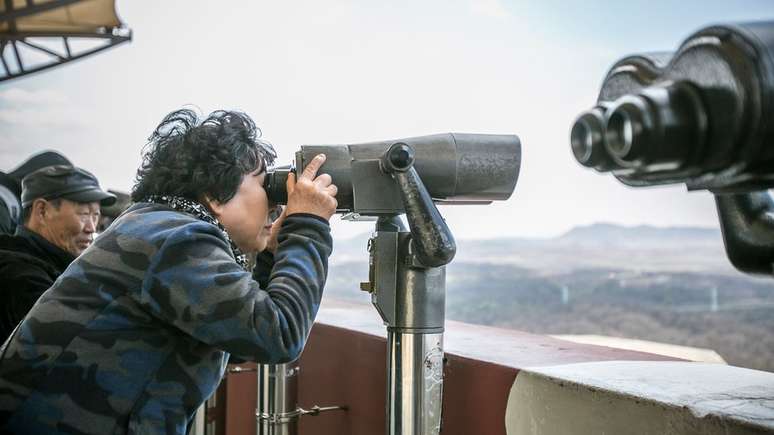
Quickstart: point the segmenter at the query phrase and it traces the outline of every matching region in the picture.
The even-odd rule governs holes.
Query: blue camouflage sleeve
[[[138,301],[156,317],[198,340],[243,358],[265,363],[282,363],[295,359],[303,348],[318,310],[327,273],[329,256],[333,247],[328,223],[322,219],[306,215],[291,215],[286,218],[278,237],[279,244],[266,288],[261,289],[250,273],[244,270],[234,261],[228,243],[215,226],[202,222],[187,223],[174,231],[164,242],[153,258],[143,281]]]

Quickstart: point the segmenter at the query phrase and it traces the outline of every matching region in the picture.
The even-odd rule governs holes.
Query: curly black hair
[[[204,194],[222,203],[228,201],[235,195],[244,175],[273,164],[276,154],[271,144],[260,139],[261,132],[250,117],[243,113],[232,111],[215,111],[202,121],[194,110],[182,109],[168,114],[154,131],[143,150],[143,161],[137,173],[131,196],[133,201],[139,202],[152,195],[172,195],[198,201]]]

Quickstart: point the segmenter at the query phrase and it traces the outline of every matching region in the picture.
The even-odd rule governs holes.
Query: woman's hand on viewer
[[[284,211],[284,215],[291,215],[295,213],[303,213],[312,214],[328,220],[335,212],[338,204],[335,198],[337,187],[333,184],[330,175],[324,174],[317,176],[317,172],[327,157],[323,154],[319,154],[307,165],[298,177],[293,173],[289,173],[286,186],[288,194],[288,201]]]

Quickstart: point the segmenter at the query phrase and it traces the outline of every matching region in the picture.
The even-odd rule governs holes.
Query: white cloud
[[[67,96],[59,91],[51,89],[43,89],[31,91],[20,88],[11,88],[6,90],[0,91],[0,104],[21,105],[62,105],[68,102]]]
[[[32,107],[0,109],[0,124],[4,123],[12,126],[21,127],[55,127],[62,128],[79,127],[88,125],[93,116],[88,110],[82,108],[72,107],[50,107],[30,106]]]
[[[507,18],[511,15],[500,0],[470,0],[470,8],[472,12],[485,16],[496,18]]]
[[[12,127],[70,127],[87,125],[88,120],[93,117],[93,111],[73,103],[68,95],[60,91],[52,89],[27,90],[20,88],[11,88],[0,92],[0,124],[6,124]]]

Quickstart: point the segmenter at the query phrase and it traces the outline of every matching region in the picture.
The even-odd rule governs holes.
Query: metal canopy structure
[[[131,40],[131,31],[120,21],[115,9],[115,0],[0,0],[0,82],[9,80],[44,70],[82,58],[116,46]]]

